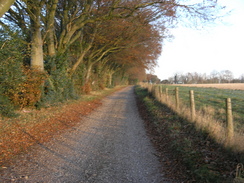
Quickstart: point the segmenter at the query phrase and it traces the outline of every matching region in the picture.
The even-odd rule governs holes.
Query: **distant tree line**
[[[215,70],[208,75],[205,73],[203,74],[195,72],[191,73],[189,72],[185,74],[179,73],[178,73],[171,77],[167,80],[161,81],[165,83],[178,84],[197,84],[216,83],[244,83],[244,74],[243,74],[238,78],[234,78],[234,77],[233,73],[229,70],[224,70],[220,72],[219,72]]]
[[[190,5],[189,3],[182,4],[175,0],[104,0],[15,0],[8,1],[0,0],[0,110],[1,114],[10,116],[12,109],[18,108],[47,106],[70,99],[77,99],[82,93],[88,93],[93,90],[98,90],[120,84],[132,84],[145,79],[145,70],[152,70],[157,64],[157,59],[161,53],[162,41],[168,36],[167,29],[183,16],[199,22],[208,22],[216,19],[216,14],[222,9],[215,0],[209,0]]]

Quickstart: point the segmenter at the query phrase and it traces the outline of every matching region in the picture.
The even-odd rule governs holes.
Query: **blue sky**
[[[222,22],[217,23],[215,26],[207,27],[202,30],[197,30],[184,27],[179,27],[171,30],[171,32],[175,38],[171,42],[167,41],[164,42],[163,50],[161,56],[158,60],[159,67],[155,68],[155,74],[161,79],[167,79],[177,73],[182,73],[193,72],[210,74],[214,70],[219,72],[223,70],[229,70],[233,72],[235,78],[237,78],[244,73],[244,0],[221,0],[221,4],[227,6],[227,10],[233,10],[230,16],[224,17]]]

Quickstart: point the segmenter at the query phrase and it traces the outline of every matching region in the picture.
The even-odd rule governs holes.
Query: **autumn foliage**
[[[103,89],[105,87],[112,87],[116,84],[128,83],[132,80],[139,81],[141,77],[135,78],[139,68],[143,74],[147,70],[152,70],[157,64],[157,59],[161,53],[162,41],[168,36],[167,32],[167,28],[174,24],[179,15],[191,17],[202,20],[207,20],[214,19],[214,9],[220,9],[215,1],[211,0],[205,1],[201,4],[185,5],[174,0],[160,1],[149,0],[123,1],[119,0],[111,1],[104,0],[100,1],[54,0],[49,1],[39,0],[16,0],[9,10],[5,13],[0,22],[2,26],[0,30],[3,34],[0,38],[0,52],[3,56],[3,62],[8,62],[8,60],[18,63],[19,69],[23,66],[27,66],[31,69],[31,73],[24,73],[19,70],[13,73],[9,72],[4,74],[9,78],[8,82],[17,82],[14,87],[7,86],[12,96],[7,96],[4,100],[10,100],[11,105],[17,105],[21,108],[28,106],[43,106],[53,104],[57,102],[78,98],[76,94],[88,93],[93,90]],[[1,93],[6,94],[5,89],[1,88]],[[45,73],[45,77],[38,74],[40,72]],[[43,104],[39,105],[41,101]]]
[[[35,105],[41,98],[42,87],[44,83],[46,76],[45,74],[36,70],[25,68],[24,71],[24,76],[25,78],[23,82],[18,85],[17,90],[11,97],[14,104],[15,105],[20,107],[21,109],[25,107],[31,107]]]
[[[72,104],[68,104],[64,105],[62,109],[55,107],[49,108],[49,110],[34,111],[32,110],[25,110],[21,112],[21,116],[14,120],[13,120],[11,124],[6,125],[0,119],[0,134],[1,138],[0,145],[0,167],[4,165],[2,164],[14,156],[22,152],[26,152],[32,145],[37,144],[41,144],[47,141],[52,137],[57,134],[61,132],[65,129],[70,128],[76,124],[80,121],[80,117],[87,114],[95,108],[100,105],[99,100],[91,102],[83,102]]]
[[[39,110],[29,109],[25,109],[17,113],[21,114],[16,118],[0,119],[0,172],[2,167],[6,166],[6,164],[11,162],[14,157],[19,154],[28,151],[31,146],[37,144],[42,145],[42,143],[49,141],[53,137],[58,135],[66,129],[70,129],[79,123],[82,117],[88,114],[99,106],[101,105],[101,99],[106,96],[117,90],[121,89],[121,87],[118,87],[104,91],[97,92],[93,94],[87,95],[80,100],[71,102],[67,102],[61,106],[54,106],[47,108],[48,109],[43,108]]]

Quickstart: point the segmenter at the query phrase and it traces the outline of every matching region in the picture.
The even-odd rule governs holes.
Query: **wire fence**
[[[231,147],[239,151],[244,151],[244,126],[243,121],[244,113],[244,98],[239,97],[232,95],[230,96],[235,96],[233,100],[230,98],[228,94],[221,94],[221,89],[212,92],[208,89],[200,89],[200,88],[196,91],[191,88],[185,87],[179,87],[163,85],[155,85],[146,83],[142,83],[141,87],[145,88],[160,102],[165,104],[180,115],[185,118],[190,122],[194,123],[196,127],[207,131],[218,143],[222,143],[226,146]],[[244,94],[243,90],[241,94]],[[233,106],[233,101],[235,105]]]

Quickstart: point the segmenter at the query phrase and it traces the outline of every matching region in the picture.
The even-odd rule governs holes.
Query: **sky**
[[[171,33],[175,38],[171,41],[164,41],[163,46],[163,50],[158,60],[158,66],[155,70],[154,74],[158,76],[159,79],[163,80],[173,76],[177,73],[184,74],[188,72],[193,72],[210,74],[214,70],[219,72],[223,70],[230,70],[233,74],[235,78],[239,78],[244,72],[244,4],[244,0],[220,0],[221,4],[226,6],[228,10],[232,10],[232,13],[228,16],[224,17],[222,22],[218,22],[213,26],[204,28],[201,30],[179,26],[178,28],[170,29]]]

